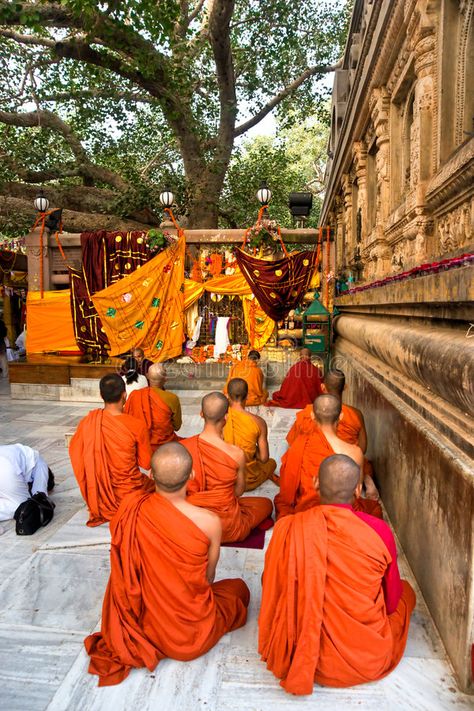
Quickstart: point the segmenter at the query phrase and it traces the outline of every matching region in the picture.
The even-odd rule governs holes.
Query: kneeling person
[[[411,614],[416,602],[415,594],[408,582],[400,580],[395,541],[388,525],[373,516],[352,510],[351,501],[360,494],[360,471],[356,463],[347,455],[332,455],[322,463],[319,470],[319,489],[321,505],[277,521],[265,559],[262,601],[259,623],[259,652],[286,691],[296,694],[312,694],[314,682],[327,686],[346,687],[379,679],[391,672],[400,661],[405,648]]]
[[[133,493],[125,498],[112,522],[111,573],[103,605],[101,632],[90,635],[84,642],[91,660],[88,672],[99,675],[99,686],[114,685],[125,679],[131,668],[147,667],[151,672],[160,660],[167,657],[183,661],[194,659],[211,649],[224,634],[245,624],[250,593],[242,579],[229,579],[213,583],[220,548],[221,528],[219,518],[211,512],[186,502],[186,487],[192,471],[192,458],[183,446],[177,443],[167,443],[155,452],[152,459],[152,470],[157,490],[154,494]]]

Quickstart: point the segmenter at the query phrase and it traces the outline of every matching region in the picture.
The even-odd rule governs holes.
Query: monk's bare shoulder
[[[265,419],[260,416],[256,414],[249,412],[247,412],[257,424],[259,427],[261,432],[267,432],[267,425]]]
[[[350,444],[344,442],[345,448],[347,455],[351,457],[356,463],[362,466],[364,458],[363,452],[359,446]]]
[[[223,448],[226,453],[232,458],[233,458],[238,465],[245,464],[245,456],[241,448],[235,445],[229,443],[223,442]]]
[[[211,540],[218,536],[220,537],[222,530],[221,522],[219,516],[213,512],[206,509],[188,504],[188,505],[192,510],[188,514],[198,528]]]

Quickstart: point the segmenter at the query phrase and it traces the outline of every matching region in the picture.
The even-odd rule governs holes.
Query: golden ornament
[[[115,241],[119,243],[122,241],[122,236],[118,235],[117,237],[116,235]]]
[[[304,259],[303,262],[303,266],[307,266],[309,265],[309,261],[308,259]]]
[[[278,269],[276,270],[275,271],[275,275],[279,277],[282,276],[282,270]]]
[[[130,270],[131,269],[131,265],[130,263],[126,263],[124,266],[124,267],[126,270]]]

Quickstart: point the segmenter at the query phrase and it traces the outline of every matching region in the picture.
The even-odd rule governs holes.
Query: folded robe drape
[[[157,392],[151,387],[147,387],[132,392],[128,398],[124,410],[126,413],[138,419],[144,423],[148,431],[151,446],[153,451],[158,447],[167,442],[173,441],[178,439],[174,431],[172,419],[172,412],[170,407],[162,400]]]
[[[112,536],[111,557],[111,573],[103,604],[101,632],[86,637],[85,646],[91,658],[89,672],[100,676],[99,686],[113,685],[121,682],[128,675],[131,668],[145,667],[152,671],[161,659],[167,657],[184,661],[194,659],[211,649],[224,634],[245,624],[249,599],[249,590],[241,579],[223,580],[211,585],[206,580],[209,541],[205,534],[188,518],[167,500],[158,494],[144,495],[137,492],[126,497],[110,526]]]
[[[315,427],[309,434],[301,434],[296,437],[282,458],[280,472],[280,490],[274,500],[278,518],[294,513],[303,511],[320,503],[319,493],[314,488],[313,478],[318,475],[320,465],[324,459],[335,454],[333,449],[320,429]],[[356,499],[353,504],[354,509],[382,518],[383,516],[381,506],[377,501],[360,497]]]
[[[316,398],[321,394],[321,381],[318,368],[309,361],[305,360],[300,360],[292,366],[286,375],[279,391],[273,393],[272,398],[267,404],[284,408],[292,408],[299,409],[313,403]]]
[[[214,511],[221,518],[222,530],[222,542],[243,541],[255,527],[271,514],[273,507],[271,500],[263,497],[236,497],[234,488],[237,477],[237,463],[223,451],[196,435],[196,436],[180,441],[189,451],[193,459],[194,479],[189,481],[187,490],[189,503]]]
[[[224,440],[241,448],[245,454],[246,462],[246,491],[252,490],[258,487],[272,475],[276,468],[276,463],[274,459],[270,459],[265,463],[260,462],[256,457],[257,443],[261,433],[259,425],[253,417],[248,413],[239,411],[232,407],[228,409],[226,424],[223,431]]]
[[[148,436],[145,428],[141,422],[127,414],[112,415],[101,408],[90,412],[80,423],[70,443],[69,452],[74,473],[80,489],[89,511],[88,526],[95,526],[111,520],[124,496],[132,490],[154,491],[154,481],[141,473],[139,467],[150,469],[151,451]]]
[[[41,292],[28,291],[26,312],[27,320],[26,345],[27,353],[41,353],[47,351],[67,351],[80,353],[74,332],[69,290],[59,290],[57,291],[45,291],[41,299]]]
[[[259,620],[259,652],[286,691],[295,694],[312,694],[314,681],[326,686],[345,687],[379,679],[391,672],[401,659],[406,643],[410,617],[415,604],[415,596],[410,586],[404,581],[402,597],[395,612],[387,616],[382,584],[384,573],[391,560],[390,553],[379,535],[349,509],[326,505],[277,521],[265,559],[261,608]]]

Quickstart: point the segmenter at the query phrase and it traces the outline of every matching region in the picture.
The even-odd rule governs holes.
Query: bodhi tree
[[[305,4],[279,0],[103,0],[64,0],[60,2],[0,0],[0,155],[1,165],[0,215],[27,214],[38,185],[42,185],[53,203],[64,208],[64,229],[125,228],[156,224],[157,193],[167,178],[177,187],[187,226],[214,227],[218,224],[220,199],[236,140],[261,122],[271,111],[277,111],[280,123],[297,123],[314,112],[317,102],[327,89],[320,89],[320,79],[337,67],[347,28],[350,5],[344,0],[306,0]]]

